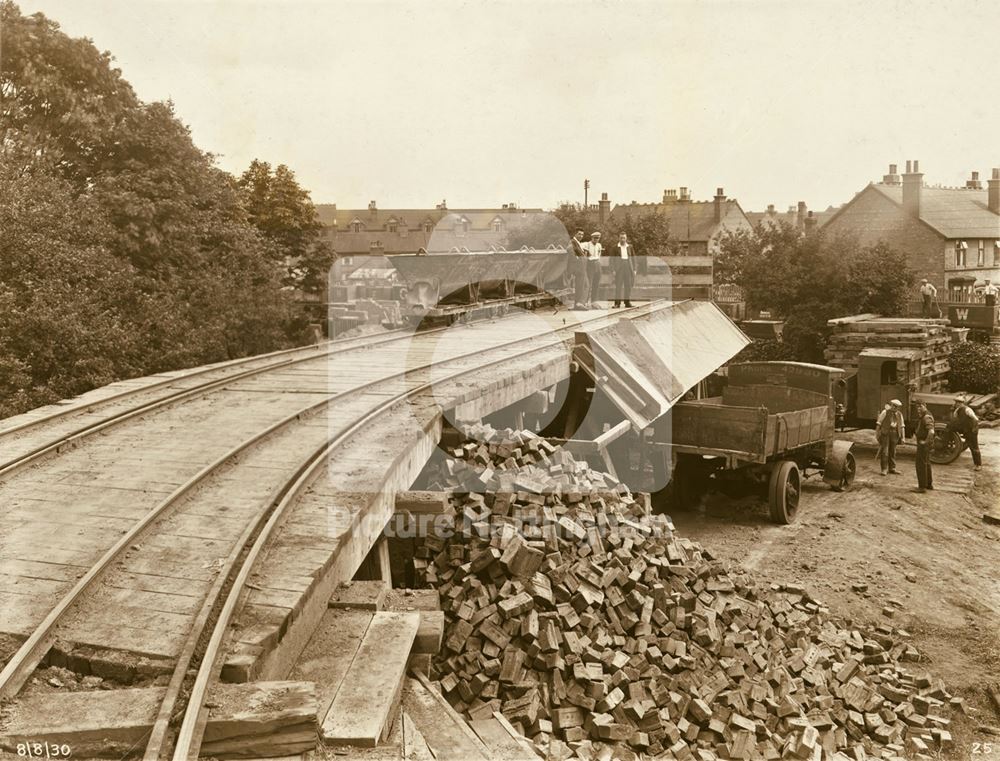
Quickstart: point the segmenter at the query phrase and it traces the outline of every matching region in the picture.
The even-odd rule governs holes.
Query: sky
[[[937,0],[933,2],[774,0],[537,0],[486,2],[437,0],[16,0],[24,13],[44,12],[73,37],[84,36],[114,55],[126,78],[145,101],[171,99],[198,146],[217,155],[221,167],[238,174],[255,158],[289,165],[316,202],[356,209],[375,199],[380,207],[429,207],[445,199],[451,208],[493,207],[508,202],[544,208],[583,200],[583,181],[589,178],[591,203],[606,191],[613,203],[658,201],[666,188],[689,187],[694,200],[709,199],[720,186],[746,210],[784,209],[802,199],[813,210],[843,203],[893,164],[918,159],[928,184],[962,185],[971,171],[1000,167],[1000,4],[989,0]]]

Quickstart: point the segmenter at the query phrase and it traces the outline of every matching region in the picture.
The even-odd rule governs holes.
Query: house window
[[[956,267],[963,267],[967,266],[967,256],[968,244],[964,241],[960,241],[956,244],[955,255],[955,259]]]
[[[423,225],[423,229],[425,233],[430,234],[432,231],[432,224],[430,221],[426,221]]]
[[[1000,266],[1000,238],[994,242],[993,253],[993,266]]]
[[[494,220],[493,225],[493,231],[497,233],[502,232],[502,220]]]
[[[388,232],[392,233],[396,233],[398,230],[398,225],[397,221],[393,219],[389,221],[388,226]]]
[[[985,247],[986,241],[981,239],[980,238],[978,245],[977,266],[981,267],[985,265]]]
[[[356,233],[360,233],[362,226],[360,220],[354,220],[351,225],[352,232]]]

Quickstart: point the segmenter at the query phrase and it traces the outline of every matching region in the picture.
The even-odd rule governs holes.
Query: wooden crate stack
[[[946,712],[952,699],[942,683],[925,672],[907,634],[884,625],[869,631],[838,623],[804,588],[790,585],[758,589],[746,574],[728,572],[704,547],[675,535],[667,516],[650,515],[645,495],[634,495],[613,477],[597,472],[531,433],[476,428],[440,467],[437,486],[457,490],[450,499],[454,533],[427,537],[417,552],[417,574],[438,589],[447,620],[444,648],[435,661],[435,676],[454,707],[474,721],[500,712],[548,758],[629,759],[657,756],[694,761],[717,759],[843,759],[929,757],[952,744]]]
[[[954,340],[948,319],[884,318],[869,314],[864,314],[830,320],[827,324],[832,330],[824,354],[827,363],[851,373],[857,372],[860,352],[867,348],[919,349],[923,355],[908,381],[916,382],[920,391],[939,392],[946,390],[946,376],[950,366],[948,360]]]

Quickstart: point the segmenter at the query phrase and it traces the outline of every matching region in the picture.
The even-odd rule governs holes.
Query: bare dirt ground
[[[921,495],[910,492],[916,485],[913,445],[901,447],[898,460],[901,475],[881,476],[875,459],[874,436],[869,432],[855,432],[858,476],[852,491],[836,494],[817,478],[805,482],[798,520],[788,527],[769,524],[764,507],[711,495],[698,511],[671,515],[679,532],[701,543],[724,560],[750,569],[761,583],[794,582],[804,584],[837,615],[859,623],[886,623],[906,630],[924,657],[927,670],[945,680],[953,694],[965,698],[971,716],[955,715],[953,730],[956,758],[1000,759],[1000,738],[980,730],[980,725],[1000,726],[1000,714],[986,695],[985,684],[1000,682],[1000,527],[983,522],[983,512],[1000,509],[1000,429],[985,429],[979,434],[985,467],[972,478],[972,459],[967,451],[952,465],[935,467],[936,490]],[[943,492],[940,487],[956,487],[973,480],[967,494]],[[853,591],[856,584],[867,584],[867,592]],[[890,619],[883,610],[894,609]]]

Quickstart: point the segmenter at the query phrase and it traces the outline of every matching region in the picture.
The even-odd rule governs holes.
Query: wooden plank
[[[312,681],[317,684],[317,716],[326,716],[333,701],[355,657],[374,615],[371,611],[355,610],[328,610],[289,675],[290,679]]]
[[[768,417],[766,410],[742,407],[681,403],[674,406],[672,417],[672,443],[703,449],[707,454],[716,449],[763,456],[766,451],[765,445]]]
[[[241,684],[217,684],[206,701],[210,708],[201,748],[201,755],[221,758],[242,757],[266,757],[305,752],[315,747],[317,739],[316,730],[317,719],[315,685],[310,682],[278,681]]]
[[[43,693],[18,698],[5,707],[5,717],[0,734],[0,748],[14,753],[18,743],[27,741],[69,745],[75,758],[93,756],[122,757],[140,747],[150,730],[166,689],[157,687],[100,691],[56,692]]]
[[[398,709],[407,662],[419,624],[419,613],[384,612],[375,614],[341,686],[323,722],[321,733],[325,744],[374,747],[387,735]]]
[[[490,757],[489,750],[455,710],[423,675],[418,674],[416,679],[407,679],[404,695],[404,710],[413,719],[437,761],[487,761]]]
[[[496,713],[494,717],[487,719],[470,721],[469,725],[490,751],[492,761],[537,761],[540,757],[523,737],[519,739],[509,722],[501,723],[502,714]]]
[[[397,493],[395,500],[395,511],[400,512],[409,512],[415,514],[441,514],[448,511],[449,505],[446,493],[435,491],[405,491]]]

